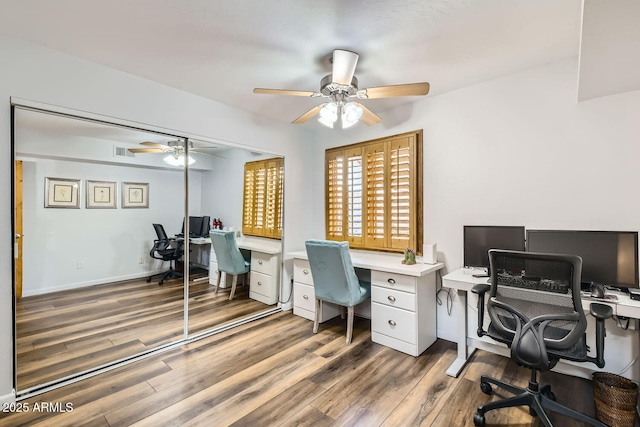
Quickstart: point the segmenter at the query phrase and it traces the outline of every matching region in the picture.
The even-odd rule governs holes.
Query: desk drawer
[[[400,308],[414,312],[416,311],[416,295],[413,293],[404,292],[378,286],[371,286],[371,301],[388,306]]]
[[[313,285],[313,282],[310,268],[308,260],[294,259],[294,278],[295,282],[304,283],[304,284]]]
[[[268,275],[258,272],[251,272],[250,287],[251,291],[268,297],[272,296],[272,276]]]
[[[271,275],[273,270],[272,267],[272,259],[274,258],[272,255],[263,253],[256,251],[251,251],[251,272],[258,272]]]
[[[371,275],[371,279],[372,285],[393,289],[405,292],[416,293],[416,288],[417,278],[413,276],[391,273],[376,270],[372,270]]]
[[[416,344],[417,317],[416,313],[405,310],[387,306],[372,301],[371,327],[373,332],[377,332],[408,343]]]
[[[313,286],[296,282],[294,282],[294,306],[313,312],[315,312],[315,295]]]

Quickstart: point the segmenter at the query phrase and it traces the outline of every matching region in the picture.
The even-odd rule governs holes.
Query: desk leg
[[[467,346],[467,292],[464,290],[458,290],[456,301],[454,305],[457,316],[457,347],[458,355],[456,360],[449,367],[446,372],[449,376],[457,377],[465,366],[469,358],[474,351]]]

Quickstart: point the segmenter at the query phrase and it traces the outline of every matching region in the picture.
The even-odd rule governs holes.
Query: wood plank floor
[[[106,284],[23,298],[18,300],[16,305],[17,335],[17,376],[18,390],[22,390],[76,373],[168,343],[183,339],[184,305],[182,278],[170,280],[160,287],[155,280],[148,284],[145,279]],[[248,298],[248,287],[240,286],[232,302],[228,300],[229,290],[222,289],[215,295],[213,291],[214,287],[205,280],[189,284],[189,334],[196,334],[269,309],[274,308]]]
[[[4,426],[131,426],[386,426],[472,426],[476,405],[505,396],[500,390],[489,397],[480,391],[478,381],[481,374],[486,374],[525,386],[529,377],[529,372],[504,357],[478,350],[459,378],[447,377],[445,370],[456,356],[455,344],[440,339],[419,357],[413,357],[371,342],[370,321],[357,318],[354,327],[354,340],[350,346],[345,346],[345,323],[338,318],[321,325],[319,334],[312,334],[312,322],[285,311],[238,327],[22,402],[31,406],[27,413],[0,414],[0,423]],[[555,373],[544,373],[541,381],[551,384],[559,402],[589,414],[594,414],[591,381]],[[539,420],[531,417],[526,409],[512,408],[487,413],[487,425],[516,426],[540,426]],[[42,412],[42,402],[74,406],[71,412]],[[567,418],[551,413],[558,426],[569,427],[582,425]]]

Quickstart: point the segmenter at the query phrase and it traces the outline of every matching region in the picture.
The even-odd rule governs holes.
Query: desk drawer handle
[[[393,278],[391,278],[387,280],[389,282],[387,283],[393,284],[397,283],[396,282]]]
[[[388,324],[392,326],[396,326],[396,322],[392,320],[390,320],[389,319]]]
[[[391,302],[395,302],[396,300],[396,298],[392,296],[388,296],[388,300]]]
[[[303,295],[303,299],[307,300],[310,298],[306,295]]]
[[[261,286],[262,286],[262,285],[261,281],[258,281],[258,285]]]
[[[310,272],[306,269],[304,269],[303,272],[305,275],[309,273]]]
[[[262,265],[264,263],[262,262],[264,261],[260,260],[259,259],[258,264]]]

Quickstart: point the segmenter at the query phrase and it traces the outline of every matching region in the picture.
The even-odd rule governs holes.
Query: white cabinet
[[[251,255],[250,292],[249,297],[269,305],[277,304],[278,300],[278,296],[280,264],[280,254],[270,254],[252,250]]]
[[[421,276],[412,276],[381,271],[372,270],[371,275],[372,284],[371,307],[371,315],[372,341],[395,349],[414,356],[418,356],[436,340],[436,330],[435,273]]]
[[[293,314],[312,320],[315,320],[315,295],[310,267],[308,260],[302,259],[294,259],[294,274],[293,299]],[[339,315],[340,315],[340,308],[330,303],[323,302],[321,306],[320,323],[324,322]]]
[[[211,246],[209,261],[209,283],[212,285],[216,285],[218,270],[217,266],[218,266],[216,257],[215,252]],[[226,273],[221,275],[220,288],[227,288],[226,281]]]

